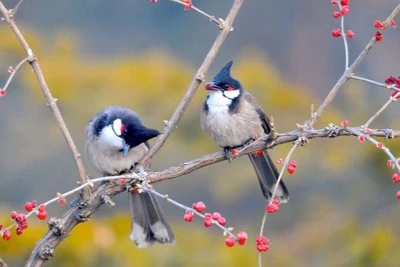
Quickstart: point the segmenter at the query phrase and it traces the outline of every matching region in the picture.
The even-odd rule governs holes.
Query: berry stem
[[[30,57],[28,57],[24,58],[22,61],[21,60],[15,68],[11,73],[7,81],[6,82],[6,83],[2,89],[5,91],[6,91],[9,85],[17,72],[22,65],[23,65],[30,60]]]
[[[349,67],[349,54],[347,38],[345,33],[345,29],[344,25],[345,15],[342,15],[341,18],[341,33],[344,42],[345,60],[345,72]],[[342,8],[341,1],[339,0],[337,1],[339,9],[339,10]]]

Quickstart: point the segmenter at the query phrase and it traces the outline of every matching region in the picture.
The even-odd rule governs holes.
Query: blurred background
[[[146,0],[94,1],[25,1],[21,7],[16,20],[40,61],[48,83],[80,151],[84,154],[84,130],[90,118],[101,109],[109,105],[120,105],[136,110],[150,128],[163,129],[163,121],[170,117],[218,33],[217,26],[193,11],[183,12],[183,7],[165,0],[153,4]],[[298,165],[296,174],[284,176],[292,196],[291,201],[268,219],[265,234],[270,238],[270,251],[262,255],[266,266],[399,266],[400,255],[399,204],[394,195],[400,188],[391,182],[392,171],[386,167],[387,159],[383,152],[366,142],[361,144],[354,138],[338,138],[331,140],[312,140],[307,147],[298,148],[294,155]],[[178,240],[174,246],[157,245],[147,250],[138,250],[128,237],[129,227],[127,195],[123,194],[116,198],[116,208],[103,207],[89,222],[78,226],[56,251],[56,256],[46,266],[256,266],[258,253],[254,247],[265,205],[255,174],[247,157],[235,159],[230,165],[226,162],[204,168],[184,177],[156,184],[156,189],[187,205],[200,200],[205,202],[209,211],[218,211],[226,217],[229,225],[249,233],[249,243],[242,247],[226,248],[221,232],[214,227],[205,229],[198,217],[190,224],[183,221],[184,211],[162,202]],[[234,27],[206,78],[208,81],[229,60],[235,60],[232,72],[256,98],[268,114],[273,116],[278,132],[290,131],[309,118],[311,104],[318,106],[344,70],[344,55],[342,38],[332,38],[331,32],[340,22],[331,16],[336,9],[327,1],[252,1],[244,2]],[[45,201],[76,186],[77,172],[69,150],[29,66],[24,66],[13,81],[0,105],[0,223],[8,226],[10,210],[22,212],[24,203],[31,200]],[[206,93],[200,86],[179,127],[153,161],[152,169],[159,170],[219,150],[199,127],[199,115]],[[361,125],[388,99],[389,91],[350,80],[318,123],[318,128],[348,119],[352,125]],[[374,33],[373,22],[377,19],[384,20],[399,2],[394,0],[378,1],[351,1],[345,27],[355,32],[355,39],[349,40],[350,60],[354,60]],[[389,29],[355,74],[380,81],[391,75],[399,76],[400,64],[398,53],[400,38],[398,29]],[[46,231],[46,224],[32,217],[29,229],[20,237],[15,236],[8,242],[0,242],[0,256],[11,266],[21,266],[29,255],[34,244]],[[25,55],[9,27],[0,22],[0,85],[3,86],[8,76],[7,67],[16,65]],[[225,17],[233,2],[228,0],[212,1],[193,0],[196,6],[217,17]],[[393,104],[371,127],[376,128],[398,128],[399,105]],[[284,158],[291,147],[289,143],[270,151],[274,159]],[[396,155],[400,154],[400,144],[397,139],[384,142]],[[54,204],[48,209],[51,216],[61,215],[67,208]],[[98,176],[84,158],[88,173],[94,177]],[[6,0],[4,4],[9,8],[13,8],[18,1]]]

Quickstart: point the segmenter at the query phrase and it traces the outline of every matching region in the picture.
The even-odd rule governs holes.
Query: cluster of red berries
[[[395,183],[400,183],[400,173],[394,173],[392,176],[392,181]],[[387,162],[387,167],[394,168],[395,166],[395,165],[392,160],[389,159]],[[399,190],[396,194],[396,197],[399,201],[400,199],[400,192]]]
[[[269,213],[274,213],[278,211],[280,207],[280,201],[275,199],[276,200],[274,200],[266,205],[266,211]]]
[[[365,141],[366,139],[364,135],[359,135],[358,138],[359,142],[361,143]],[[364,128],[364,133],[367,135],[369,135],[373,132],[368,128],[366,128],[365,130]]]
[[[290,161],[288,165],[287,170],[289,174],[293,174],[295,171],[297,167],[297,162],[295,160],[291,160],[293,161]],[[277,164],[283,165],[284,162],[282,158],[281,158],[277,160],[276,161]]]
[[[385,83],[388,85],[393,85],[398,88],[400,88],[400,76],[396,78],[397,77],[391,76],[389,77],[385,80]],[[392,97],[396,97],[396,99],[399,99],[400,97],[400,93],[397,92],[399,91],[393,91],[392,96]]]
[[[374,27],[380,30],[381,30],[385,29],[386,25],[386,23],[379,20],[376,20],[374,23]],[[383,36],[382,32],[378,31],[375,34],[376,41],[378,42],[382,41],[383,37]],[[395,21],[391,21],[390,26],[394,28],[397,28],[397,23]]]
[[[2,97],[6,96],[6,90],[5,90],[1,88],[0,89],[0,97]]]
[[[340,2],[339,9],[340,7],[339,11],[334,11],[332,15],[333,15],[333,17],[337,19],[337,18],[347,15],[349,12],[349,0],[341,0]],[[337,28],[332,31],[332,36],[334,37],[338,37],[342,36],[342,31],[338,28]],[[353,31],[351,30],[347,30],[346,35],[347,37],[351,39],[355,37],[355,35]],[[337,6],[338,4],[338,0],[332,0],[331,3],[333,6]]]
[[[205,227],[211,227],[213,223],[217,223],[222,226],[226,226],[226,220],[220,213],[216,212],[212,213],[205,213],[204,215],[204,219],[203,223]],[[225,240],[225,244],[229,247],[235,246],[234,245],[236,241],[241,245],[244,245],[247,239],[247,233],[245,232],[239,232],[236,239],[234,236],[230,236]],[[196,211],[200,213],[201,213],[206,210],[206,205],[202,202],[201,201],[192,204],[192,208]],[[184,217],[184,221],[188,222],[192,222],[194,217],[194,213],[193,211],[189,209],[185,211]]]
[[[269,242],[268,238],[267,238],[263,236],[259,235],[256,240],[256,247],[259,252],[267,252],[269,249]]]

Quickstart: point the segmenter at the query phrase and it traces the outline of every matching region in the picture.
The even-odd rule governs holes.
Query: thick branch
[[[48,104],[52,111],[69,146],[74,158],[79,174],[79,182],[83,185],[86,181],[86,176],[84,166],[79,152],[66,125],[58,107],[56,103],[56,99],[54,99],[44,77],[38,60],[35,56],[32,50],[26,41],[24,37],[18,27],[10,16],[8,11],[0,0],[0,11],[3,15],[6,21],[10,26],[14,33],[26,52],[29,58],[29,62],[32,67],[35,74],[38,82],[47,100]],[[90,188],[85,188],[83,192],[83,198],[86,199],[90,194]]]
[[[164,144],[168,138],[176,128],[182,116],[186,110],[193,97],[196,92],[199,85],[204,79],[205,75],[209,69],[211,65],[215,59],[223,43],[230,31],[232,27],[234,21],[244,0],[235,0],[231,9],[225,21],[224,28],[220,32],[211,48],[200,67],[196,73],[189,86],[185,94],[164,130],[162,135],[158,138],[156,142],[152,147],[147,155],[141,160],[140,165],[147,166],[150,162],[152,158],[161,148]]]

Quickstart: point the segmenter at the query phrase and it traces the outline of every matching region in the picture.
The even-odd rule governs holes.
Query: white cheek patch
[[[123,148],[123,141],[121,137],[117,136],[113,129],[115,127],[111,125],[107,125],[109,126],[104,127],[99,136],[99,142],[103,143],[102,144],[111,148],[114,148],[119,150]],[[121,128],[116,128],[119,129]]]
[[[116,135],[120,136],[121,134],[121,129],[122,121],[120,119],[116,119],[115,121],[114,119],[113,125],[113,127],[112,125],[114,131]]]
[[[227,91],[224,91],[224,94],[227,98],[234,99],[239,96],[240,92],[240,90],[231,90]]]

